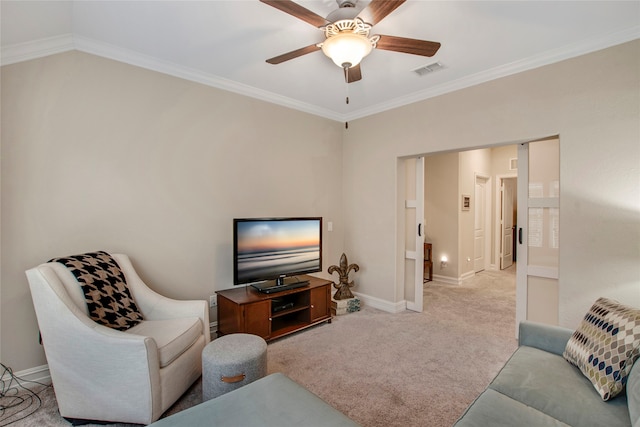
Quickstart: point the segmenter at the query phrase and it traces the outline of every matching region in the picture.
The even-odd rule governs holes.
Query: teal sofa
[[[625,426],[640,427],[640,362],[635,364],[629,376],[625,392],[608,401],[603,401],[591,383],[578,368],[572,365],[563,358],[563,351],[573,332],[569,329],[522,321],[519,328],[519,347],[487,388],[467,409],[457,422],[456,427],[544,426],[611,427]]]
[[[274,373],[237,389],[153,423],[149,427],[174,427],[178,426],[191,427],[298,427],[359,427],[357,424],[335,409],[314,394],[281,373]]]

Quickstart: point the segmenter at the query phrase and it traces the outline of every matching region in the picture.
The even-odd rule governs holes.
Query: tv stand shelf
[[[309,276],[298,276],[303,280],[308,280],[309,284],[301,287],[267,294],[259,292],[250,286],[217,291],[218,315],[218,336],[234,333],[248,333],[258,335],[268,341],[281,337],[324,322],[331,323],[330,301],[331,282],[326,280]]]
[[[271,317],[273,319],[281,317],[287,316],[292,313],[294,313],[298,311],[306,310],[308,308],[306,307],[294,307],[294,308],[277,312],[273,312]]]

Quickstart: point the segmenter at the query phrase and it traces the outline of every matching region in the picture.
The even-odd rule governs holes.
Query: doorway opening
[[[500,242],[499,246],[496,244],[496,257],[499,261],[499,269],[503,270],[514,265],[516,261],[517,247],[515,238],[517,227],[517,176],[506,175],[497,177],[497,190],[500,195],[499,205],[496,208],[496,212],[500,212],[500,221],[496,223],[496,241]]]
[[[557,311],[557,301],[549,310],[544,300],[553,303],[553,297],[557,298],[557,285],[548,281],[557,277],[557,264],[538,264],[527,257],[527,252],[544,261],[547,255],[556,255],[558,250],[559,184],[559,136],[506,145],[497,145],[479,149],[427,154],[398,160],[399,207],[409,207],[408,201],[400,199],[407,194],[403,185],[416,175],[408,165],[419,157],[424,178],[423,193],[418,192],[411,204],[418,207],[423,203],[424,217],[417,215],[411,223],[399,212],[398,228],[399,248],[406,248],[406,241],[417,243],[412,253],[412,267],[423,262],[421,250],[423,244],[430,244],[430,269],[415,274],[415,268],[410,272],[398,270],[398,277],[404,279],[405,302],[416,301],[425,294],[423,278],[427,273],[436,282],[459,286],[465,280],[486,272],[515,271],[514,285],[516,289],[516,322],[540,316],[529,315],[541,311],[548,323],[553,323],[553,312]],[[535,234],[528,244],[528,232]],[[542,279],[548,280],[542,287],[539,283]]]
[[[512,256],[514,250],[504,248],[505,242],[513,242],[512,228],[515,224],[513,213],[517,211],[517,193],[512,186],[517,180],[517,167],[513,161],[517,156],[517,144],[471,150],[433,154],[424,157],[424,240],[432,245],[433,279],[438,281],[456,285],[482,271],[502,269],[502,253]],[[504,220],[502,188],[505,181],[510,192],[508,197],[511,204],[505,207],[512,215]],[[504,222],[511,231],[504,239],[500,238]]]

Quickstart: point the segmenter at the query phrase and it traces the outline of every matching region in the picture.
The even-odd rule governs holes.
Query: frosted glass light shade
[[[322,45],[322,51],[327,56],[338,66],[342,68],[355,66],[359,64],[364,57],[370,53],[372,49],[372,45],[369,39],[365,36],[349,32],[344,32],[335,35],[327,39]]]

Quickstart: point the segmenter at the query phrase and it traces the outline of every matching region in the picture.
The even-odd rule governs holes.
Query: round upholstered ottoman
[[[267,344],[263,338],[250,334],[238,333],[223,336],[212,341],[203,349],[202,358],[202,383],[203,401],[211,399],[250,383],[265,376],[267,371]]]

